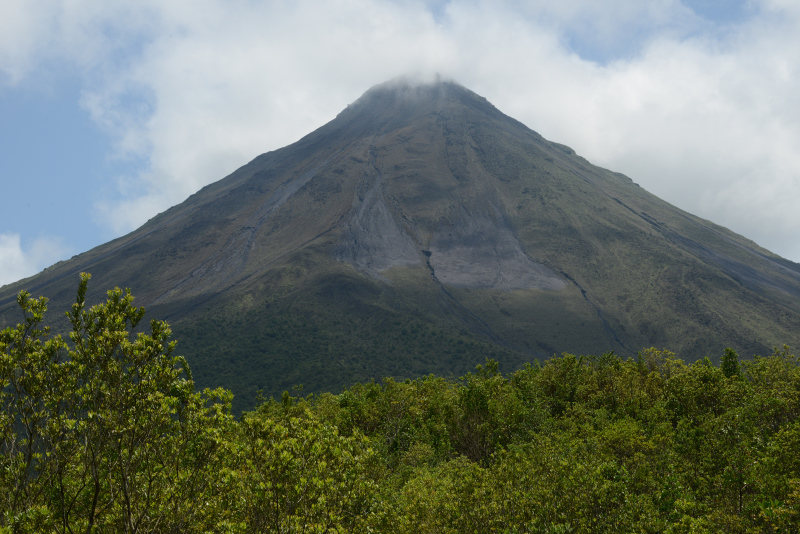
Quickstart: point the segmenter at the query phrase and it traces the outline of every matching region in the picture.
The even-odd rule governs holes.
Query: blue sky
[[[645,188],[681,208],[728,227],[787,258],[799,262],[800,138],[800,6],[788,0],[677,0],[464,1],[341,0],[337,2],[228,0],[106,2],[82,0],[0,0],[0,182],[4,202],[0,215],[0,285],[15,281],[123,234],[207,184],[221,178],[259,154],[289,144],[330,119],[372,85],[404,73],[452,77],[551,140],[566,144],[594,163],[627,174]]]

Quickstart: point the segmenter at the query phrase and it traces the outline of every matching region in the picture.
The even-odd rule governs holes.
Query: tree
[[[184,532],[201,530],[217,522],[222,511],[214,508],[208,493],[222,490],[211,482],[220,476],[222,457],[217,453],[231,428],[230,394],[223,391],[196,393],[186,361],[175,354],[170,328],[164,321],[150,321],[150,333],[133,334],[144,315],[144,308],[135,308],[130,290],[112,289],[106,302],[86,309],[85,300],[90,275],[82,273],[75,303],[68,315],[72,328],[70,349],[60,337],[45,341],[48,330],[37,327],[46,309],[46,299],[33,300],[24,291],[17,299],[26,315],[25,323],[2,332],[3,444],[1,463],[13,467],[0,481],[4,496],[13,495],[0,524],[17,531],[94,532]]]
[[[23,313],[24,321],[13,328],[7,328],[0,332],[0,510],[0,527],[14,524],[16,529],[45,530],[48,520],[47,493],[58,474],[58,467],[48,460],[47,453],[53,446],[53,428],[48,415],[58,406],[58,399],[62,393],[61,382],[65,344],[60,337],[49,339],[49,329],[39,327],[47,307],[46,298],[32,299],[29,293],[21,291],[16,299]]]
[[[246,414],[241,423],[241,479],[239,507],[249,532],[307,532],[311,533],[364,531],[363,522],[378,489],[368,475],[375,458],[375,453],[369,446],[369,440],[357,431],[350,436],[341,436],[337,428],[320,421],[308,407],[302,407],[294,413],[279,417],[270,412],[271,405],[267,404],[257,411]]]
[[[723,372],[726,377],[738,376],[740,373],[738,355],[732,348],[726,348],[721,360],[721,367]]]

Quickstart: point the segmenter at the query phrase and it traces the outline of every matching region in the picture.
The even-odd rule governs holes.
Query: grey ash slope
[[[141,305],[172,323],[198,380],[204,385],[225,385],[246,396],[260,388],[271,394],[300,381],[311,391],[385,375],[462,372],[491,354],[510,365],[561,351],[595,353],[612,349],[627,355],[650,345],[667,346],[685,358],[716,357],[729,345],[746,355],[768,352],[773,344],[797,344],[800,333],[800,267],[723,228],[690,215],[649,194],[626,177],[592,165],[565,146],[551,142],[502,113],[484,99],[455,83],[416,85],[399,80],[374,87],[327,124],[292,145],[261,156],[129,234],[0,291],[0,317],[7,325],[18,319],[10,304],[20,287],[51,298],[54,310],[67,309],[80,271],[93,272],[94,299],[111,286],[131,286]]]

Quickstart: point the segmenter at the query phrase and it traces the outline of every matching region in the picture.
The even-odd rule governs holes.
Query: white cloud
[[[593,162],[627,173],[649,190],[691,212],[723,224],[796,261],[800,260],[800,246],[795,235],[800,223],[800,210],[795,209],[800,193],[800,115],[795,93],[800,82],[797,19],[764,27],[756,22],[725,44],[698,39],[679,41],[664,39],[654,41],[639,58],[613,65],[598,72],[584,75],[571,98],[581,109],[574,113],[559,113],[556,108],[533,110],[531,123],[539,125],[544,135],[567,142]],[[558,84],[552,84],[551,93],[558,91]]]
[[[5,233],[0,233],[0,286],[11,283],[34,274],[61,259],[66,255],[66,251],[57,238],[41,237],[28,246],[23,248],[19,234]]]
[[[800,246],[793,231],[800,226],[800,154],[800,106],[795,99],[800,80],[800,12],[792,1],[764,0],[747,21],[725,26],[702,20],[678,0],[639,1],[489,2],[403,2],[387,0],[264,2],[205,0],[143,1],[127,4],[52,0],[42,16],[17,1],[12,4],[25,28],[48,27],[48,35],[0,37],[0,67],[10,78],[23,76],[46,51],[74,62],[86,79],[83,105],[117,142],[118,156],[145,157],[149,167],[141,175],[120,179],[120,195],[97,206],[101,219],[123,233],[262,152],[289,144],[332,118],[370,86],[406,72],[441,72],[490,99],[497,107],[551,139],[568,144],[592,162],[626,173],[647,189],[689,211],[729,227],[798,262]],[[611,58],[601,64],[579,57],[593,47]]]
[[[16,83],[31,71],[35,64],[38,54],[41,49],[50,47],[51,43],[47,42],[47,27],[52,25],[52,19],[57,8],[56,2],[43,1],[40,6],[34,7],[31,2],[24,0],[4,0],[0,10],[0,76],[0,82]]]

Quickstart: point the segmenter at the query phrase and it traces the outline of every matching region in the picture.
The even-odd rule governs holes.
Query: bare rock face
[[[436,281],[447,286],[508,291],[527,289],[558,291],[566,286],[565,280],[549,268],[528,256],[506,212],[507,208],[500,199],[499,188],[508,178],[505,171],[496,172],[478,162],[480,149],[469,130],[475,127],[471,113],[492,115],[497,112],[484,100],[461,93],[458,88],[444,86],[424,87],[386,86],[365,95],[355,107],[373,107],[374,116],[385,117],[378,121],[380,133],[370,142],[369,155],[363,158],[362,177],[354,189],[353,204],[332,255],[335,259],[375,278],[386,280],[381,274],[389,268],[427,264]]]
[[[451,225],[443,226],[436,231],[430,246],[430,264],[437,279],[443,284],[474,289],[497,289],[507,291],[523,289],[561,290],[567,285],[557,274],[545,266],[530,259],[525,253],[507,220],[495,206],[493,211],[470,212],[466,208],[462,208],[456,221]]]
[[[434,278],[444,285],[474,289],[493,289],[507,291],[530,289],[557,291],[565,288],[566,282],[549,268],[528,257],[508,220],[497,206],[492,204],[470,209],[462,206],[453,220],[442,222],[433,234],[428,250],[423,249],[411,236],[419,236],[417,229],[410,229],[387,207],[381,187],[382,176],[376,173],[371,185],[363,196],[356,194],[353,211],[342,232],[339,244],[334,249],[334,258],[374,277],[383,279],[380,273],[390,268],[422,264],[423,255],[427,256]]]
[[[379,272],[394,267],[417,265],[421,264],[421,254],[413,240],[387,207],[381,189],[381,176],[377,174],[371,186],[361,198],[357,191],[352,214],[342,233],[340,243],[335,247],[333,257],[339,261],[350,264],[357,269],[380,278]]]

